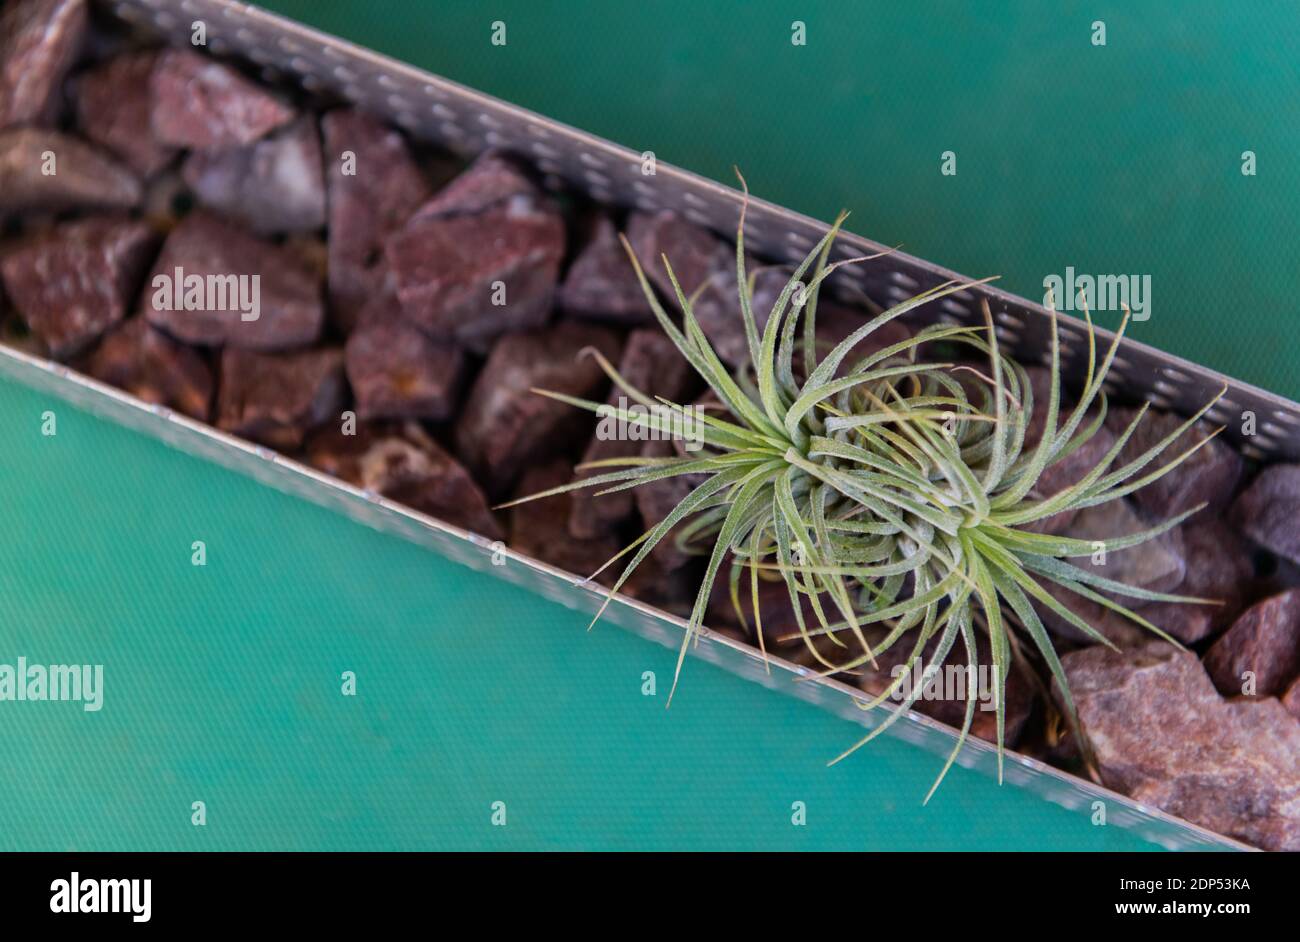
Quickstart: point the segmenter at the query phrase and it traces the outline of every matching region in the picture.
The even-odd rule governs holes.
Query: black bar
[[[882,918],[957,927],[992,917],[1009,927],[1041,915],[1072,929],[1102,926],[1181,929],[1196,920],[1226,935],[1262,919],[1274,925],[1289,913],[1295,893],[1293,859],[1281,854],[877,854],[834,862],[810,858],[773,861],[765,855],[694,855],[652,860],[591,860],[588,855],[476,854],[79,854],[13,854],[0,856],[0,908],[7,931],[28,924],[60,930],[145,929],[322,928],[325,932],[419,921],[432,933],[471,921],[483,929],[517,921],[533,930],[594,921],[607,906],[624,915],[605,927],[618,933],[653,922],[671,927],[703,906],[730,925],[751,920],[761,930],[771,918],[823,919],[850,916],[857,900],[875,899],[861,915]],[[69,909],[75,872],[79,909],[117,906],[118,912],[54,912]]]

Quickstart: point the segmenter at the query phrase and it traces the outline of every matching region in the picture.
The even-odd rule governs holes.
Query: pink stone
[[[563,321],[548,329],[507,335],[497,341],[478,376],[457,421],[455,435],[457,453],[494,498],[506,496],[522,471],[527,467],[555,457],[590,434],[597,417],[532,391],[537,387],[584,398],[603,397],[606,378],[594,359],[578,355],[586,347],[598,348],[609,360],[619,357],[619,337],[604,327]]]
[[[388,270],[383,251],[383,244],[429,196],[429,188],[402,135],[363,111],[348,108],[332,110],[321,120],[324,137],[329,224],[329,294],[333,316],[345,331],[353,329],[362,309],[378,296],[388,294],[393,310],[398,307],[394,286],[387,292],[384,285]],[[344,160],[349,153],[355,162],[347,167],[356,173],[344,173]]]
[[[539,326],[548,321],[565,240],[564,223],[556,208],[519,174],[502,169],[503,161],[488,153],[418,211],[403,228],[387,240],[386,251],[404,318],[431,336],[456,341],[476,352],[486,352],[495,337]]]
[[[356,398],[358,416],[364,419],[387,418],[422,418],[435,421],[445,420],[453,416],[466,371],[465,355],[457,345],[430,340],[417,330],[400,322],[363,324],[350,335],[345,348],[345,360],[348,377]]]
[[[631,491],[639,514],[642,532],[657,526],[697,487],[707,478],[702,474],[686,474],[662,479],[637,486]],[[650,553],[666,571],[673,571],[685,566],[694,556],[677,545],[676,538],[681,526],[680,525],[669,531]],[[645,442],[641,452],[642,456],[659,458],[676,456],[679,452],[672,442]]]
[[[481,213],[519,197],[536,198],[539,191],[515,161],[499,153],[488,151],[479,156],[468,168],[458,175],[418,209],[413,219],[430,219]]]
[[[187,343],[211,346],[227,345],[262,351],[283,350],[310,344],[320,336],[324,318],[319,277],[290,248],[263,241],[210,214],[198,211],[184,218],[168,237],[143,292],[142,305],[149,322]],[[228,286],[240,284],[229,279],[258,276],[260,311],[255,319],[247,319],[229,293],[223,305],[219,297],[201,299],[218,303],[215,308],[177,309],[174,288],[193,277],[223,279]],[[251,279],[241,282],[252,289]]]
[[[673,308],[677,307],[676,295],[661,259],[665,254],[684,293],[688,298],[715,273],[731,270],[731,299],[736,298],[735,263],[735,250],[708,230],[690,223],[672,211],[665,210],[654,214],[634,212],[629,217],[627,231],[628,240],[647,276]]]
[[[106,335],[80,368],[91,376],[117,387],[145,401],[169,407],[201,421],[208,421],[213,388],[213,377],[205,359],[193,350],[172,340],[160,331],[153,328],[140,316],[126,321]]]
[[[360,488],[376,492],[428,515],[494,540],[502,539],[503,534],[482,492],[465,469],[429,437],[416,421],[400,423],[362,423],[353,435],[344,435],[339,426],[326,426],[313,433],[307,441],[305,460],[314,466]]]
[[[216,422],[219,428],[285,452],[297,449],[310,429],[332,420],[339,422],[346,395],[342,350],[327,348],[289,354],[264,354],[227,347],[222,356]]]
[[[1233,498],[1244,469],[1243,458],[1220,437],[1200,448],[1196,453],[1161,478],[1134,492],[1133,499],[1145,512],[1157,519],[1166,519],[1204,503],[1209,505],[1205,515],[1212,515],[1223,509]],[[1177,414],[1150,409],[1119,455],[1115,468],[1135,459],[1176,429],[1185,420]],[[1203,420],[1174,441],[1161,455],[1142,470],[1142,476],[1165,466],[1206,438],[1214,429]],[[1119,432],[1136,412],[1131,409],[1117,409],[1106,419],[1114,431]]]
[[[1103,783],[1137,800],[1221,833],[1270,850],[1300,850],[1300,725],[1274,697],[1222,699],[1194,654],[1155,640],[1143,646],[1120,652],[1097,646],[1064,655],[1062,661],[1078,713],[1082,732],[1094,752]]]
[[[1281,695],[1300,672],[1300,590],[1289,590],[1262,600],[1246,610],[1206,653],[1204,660],[1205,666],[1218,689],[1229,695],[1243,692],[1247,673],[1253,675],[1254,693],[1259,696]]]
[[[673,402],[684,403],[696,381],[693,370],[668,337],[658,328],[635,330],[628,336],[620,362],[616,365],[619,372],[633,387],[652,397],[659,396]],[[630,517],[636,508],[634,491],[623,491],[597,496],[593,488],[574,492],[568,530],[575,538],[592,539],[609,532]],[[592,437],[582,459],[584,463],[640,454],[646,442],[641,440]],[[623,390],[613,387],[607,401],[617,407],[621,398],[631,404]]]
[[[73,84],[78,128],[89,139],[114,154],[144,179],[151,177],[170,163],[178,153],[178,149],[160,142],[155,138],[151,125],[151,77],[158,57],[155,51],[119,55],[78,76]]]
[[[559,305],[565,312],[576,316],[623,325],[653,324],[654,316],[625,249],[619,240],[613,222],[603,214],[593,222],[591,237],[570,266],[560,290]]]
[[[139,180],[128,170],[92,146],[71,136],[38,128],[22,127],[0,131],[0,212],[57,212],[76,209],[129,209],[141,202],[142,190]]]
[[[10,0],[7,6],[0,10],[0,128],[16,124],[49,123],[55,117],[61,83],[80,52],[86,35],[88,18],[85,0]]]
[[[293,123],[245,147],[213,152],[196,152],[187,159],[183,168],[183,176],[201,204],[245,225],[260,235],[312,232],[325,226],[326,200],[319,131],[313,116],[304,116]]]
[[[157,234],[145,223],[122,218],[99,217],[59,224],[55,229],[4,255],[0,268],[7,293],[32,330],[47,344],[52,357],[64,358],[77,353],[126,316],[142,275],[158,243]]]
[[[1245,536],[1274,553],[1296,563],[1300,563],[1300,465],[1279,464],[1265,468],[1237,500],[1232,509],[1230,517]]]
[[[162,52],[151,76],[152,107],[151,124],[155,136],[165,144],[201,150],[218,150],[248,145],[294,119],[295,113],[292,108],[229,66],[189,49],[172,48]]]
[[[575,537],[566,531],[565,524],[572,511],[572,496],[565,494],[538,499],[511,508],[510,547],[514,550],[541,560],[578,576],[586,577],[591,575],[622,549],[622,542],[609,531],[587,538]],[[531,467],[524,472],[515,489],[514,496],[519,499],[572,481],[574,475],[572,463],[564,459],[555,459],[549,462]],[[623,570],[616,564],[603,572],[597,580],[611,586]]]

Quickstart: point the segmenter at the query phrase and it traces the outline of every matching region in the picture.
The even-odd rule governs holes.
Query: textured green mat
[[[671,677],[674,654],[610,624],[587,634],[583,616],[438,556],[9,383],[0,381],[0,491],[5,498],[5,537],[0,542],[0,662],[104,664],[104,707],[90,714],[73,702],[0,703],[0,849],[859,848],[1051,847],[1126,848],[1150,846],[1132,835],[957,768],[928,809],[919,804],[941,760],[907,745],[884,739],[858,759],[828,770],[823,764],[859,734],[857,726],[693,660],[672,709],[640,693],[644,670]],[[340,695],[343,671],[356,672],[358,696]],[[208,825],[190,825],[192,801],[207,804]],[[208,566],[191,566],[194,540],[207,543]],[[57,413],[57,436],[39,434],[44,411]],[[807,805],[807,826],[790,824],[794,801]],[[495,801],[506,803],[506,827],[490,824]]]
[[[853,848],[1147,848],[1139,839],[957,768],[929,808],[919,805],[940,760],[889,739],[830,771],[823,764],[856,735],[857,727],[694,661],[671,711],[639,692],[642,671],[670,674],[673,654],[610,625],[587,635],[579,615],[7,383],[0,383],[0,483],[6,525],[0,543],[0,664],[18,657],[105,664],[105,708],[89,715],[72,704],[0,704],[0,848]],[[685,3],[372,3],[275,0],[270,7],[721,180],[738,161],[758,194],[823,218],[848,205],[854,229],[971,274],[1004,273],[1007,288],[1033,295],[1047,273],[1151,273],[1154,315],[1135,336],[1288,395],[1300,395],[1293,331],[1300,156],[1300,9],[1291,4],[1188,3],[1169,5],[1008,3],[978,15],[970,4]],[[789,46],[790,21],[807,21],[808,47]],[[339,674],[357,671],[359,697],[339,696]],[[1108,47],[1089,45],[1090,22],[1107,20]],[[57,409],[59,435],[40,437],[40,414]],[[508,22],[507,47],[487,43],[492,20]],[[1259,154],[1259,176],[1240,176],[1243,149]],[[957,177],[939,175],[940,152],[957,151]],[[208,567],[190,566],[190,543],[207,541]],[[207,827],[189,825],[192,801],[208,803]],[[506,801],[508,826],[490,826],[491,802]],[[791,826],[791,802],[807,803],[808,826]]]

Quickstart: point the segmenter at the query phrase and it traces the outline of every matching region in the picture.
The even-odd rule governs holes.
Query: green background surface
[[[103,709],[89,714],[74,702],[0,704],[0,849],[624,849],[1147,848],[1141,838],[958,768],[929,806],[920,805],[941,759],[890,738],[829,770],[824,763],[861,735],[859,727],[696,660],[689,662],[671,711],[663,705],[676,654],[608,623],[585,632],[587,617],[404,542],[16,386],[0,383],[0,488],[16,538],[0,540],[0,662],[103,664]],[[661,679],[659,697],[641,695],[646,670]],[[343,671],[357,674],[357,697],[339,694]],[[207,804],[207,826],[191,826],[191,802]],[[190,564],[194,540],[207,544],[207,566]],[[794,801],[806,803],[807,826],[790,824]],[[40,435],[45,410],[57,415],[57,435]],[[491,825],[491,806],[506,802],[506,827]]]
[[[0,849],[775,848],[1149,848],[1137,837],[957,768],[928,809],[919,804],[940,759],[889,739],[829,770],[823,765],[859,732],[848,722],[693,661],[671,711],[640,691],[643,670],[670,676],[674,654],[610,625],[587,634],[581,616],[11,384],[0,383],[0,481],[7,535],[0,542],[0,659],[105,664],[105,709],[89,715],[73,704],[0,704]],[[757,194],[823,218],[848,205],[855,230],[970,274],[1003,273],[1008,289],[1038,295],[1045,274],[1077,271],[1151,273],[1154,315],[1135,336],[1290,396],[1300,395],[1292,330],[1298,252],[1300,7],[1292,3],[728,3],[368,3],[277,0],[271,8],[720,180],[740,162]],[[339,696],[339,674],[357,671],[359,697]],[[508,45],[489,46],[490,21],[507,21]],[[789,45],[792,20],[807,22],[808,46]],[[1258,153],[1259,176],[1241,176],[1240,153]],[[208,567],[190,566],[190,544],[207,542]],[[939,174],[941,151],[957,152],[957,177]],[[491,802],[507,802],[508,826],[490,826]],[[190,826],[192,801],[207,802],[208,826]],[[1094,19],[1107,21],[1107,47],[1089,44]],[[807,803],[808,826],[790,826],[791,802]],[[58,435],[40,436],[44,410],[58,412]]]

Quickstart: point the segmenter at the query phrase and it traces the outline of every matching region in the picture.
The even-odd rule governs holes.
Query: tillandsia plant
[[[1043,587],[1049,581],[1120,614],[1170,641],[1174,639],[1113,597],[1152,601],[1208,601],[1131,587],[1072,564],[1069,559],[1136,546],[1176,526],[1200,507],[1129,536],[1095,542],[1033,532],[1029,526],[1055,514],[1117,500],[1166,474],[1211,439],[1207,438],[1152,471],[1151,464],[1206,412],[1214,400],[1139,457],[1110,470],[1146,411],[1142,408],[1095,467],[1069,487],[1044,498],[1035,489],[1045,469],[1087,443],[1106,418],[1106,397],[1101,387],[1127,325],[1127,316],[1100,360],[1090,315],[1084,391],[1071,411],[1061,410],[1061,356],[1055,310],[1051,310],[1050,386],[1043,433],[1034,447],[1025,445],[1034,399],[1028,372],[1001,350],[986,302],[984,326],[932,325],[899,342],[854,358],[854,349],[881,327],[919,307],[984,282],[946,282],[883,311],[827,350],[817,347],[816,314],[820,286],[836,268],[865,258],[826,264],[845,213],[793,271],[759,332],[745,260],[744,230],[746,189],[736,236],[737,288],[749,356],[742,369],[729,372],[707,340],[665,254],[662,260],[682,315],[678,323],[659,301],[629,243],[623,242],[658,323],[721,403],[725,415],[700,415],[688,405],[650,397],[630,385],[609,362],[595,353],[614,384],[636,404],[615,410],[620,421],[672,436],[687,422],[703,421],[703,448],[677,457],[622,457],[581,466],[598,474],[524,498],[530,500],[592,486],[606,494],[685,474],[703,477],[673,511],[605,565],[630,556],[605,605],[657,544],[673,535],[678,545],[708,557],[676,666],[674,692],[687,648],[698,635],[713,587],[727,565],[731,599],[744,625],[740,594],[749,594],[758,642],[765,654],[759,598],[760,579],[785,582],[798,631],[825,676],[869,664],[894,645],[906,645],[907,667],[864,710],[895,697],[932,641],[931,672],[959,645],[974,677],[978,632],[985,633],[992,663],[999,775],[1001,780],[1005,724],[1005,687],[1018,633],[1030,639],[1059,686],[1068,721],[1076,723],[1069,688],[1051,639],[1032,603],[1038,602],[1100,644],[1111,643]],[[888,728],[921,696],[923,683],[901,698],[901,707],[833,762],[843,758]],[[928,795],[945,776],[970,731],[977,698],[970,696],[958,741]],[[928,355],[962,345],[977,351],[986,369]],[[542,390],[536,392],[605,415],[611,406]]]

